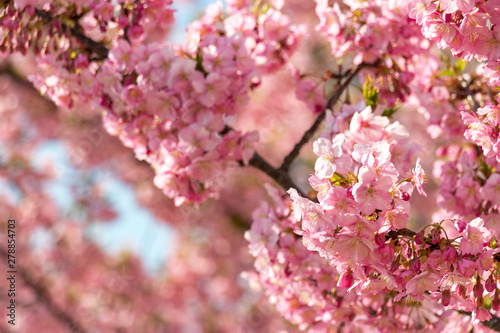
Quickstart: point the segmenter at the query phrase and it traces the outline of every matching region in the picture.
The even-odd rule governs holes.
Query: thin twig
[[[405,228],[402,229],[394,230],[389,231],[386,235],[386,239],[395,239],[399,237],[397,236],[403,236],[412,237],[416,236],[417,233],[409,229]]]
[[[349,71],[345,74],[349,73],[345,80],[339,87],[336,91],[329,99],[326,106],[316,119],[312,125],[304,134],[300,141],[296,144],[292,150],[284,159],[282,164],[279,169],[281,169],[286,172],[288,172],[290,166],[294,160],[298,155],[301,149],[313,136],[326,116],[326,111],[332,107],[340,98],[342,94],[349,85],[352,80],[364,67],[368,66],[368,64],[362,63],[352,72]]]
[[[262,171],[274,180],[286,191],[292,188],[296,189],[303,197],[308,198],[307,194],[304,193],[292,180],[286,171],[279,169],[275,168],[268,163],[262,156],[255,152],[251,159],[250,159],[248,164]],[[242,161],[240,161],[240,165],[244,165]]]
[[[68,26],[65,22],[60,22],[63,30],[68,29],[71,31],[72,36],[76,38],[87,50],[95,53],[98,56],[92,59],[97,61],[106,59],[108,57],[109,51],[103,44],[95,41],[85,35],[82,31],[78,23],[76,20],[73,27]],[[51,14],[43,10],[35,9],[35,14],[41,18],[46,22],[50,22],[55,19]]]
[[[37,298],[47,309],[51,313],[55,319],[59,320],[62,324],[72,332],[77,333],[84,333],[86,332],[78,322],[67,312],[57,306],[53,301],[45,288],[33,278],[31,274],[22,267],[18,267],[17,270],[18,273],[25,285],[31,288],[37,297]],[[7,254],[5,250],[0,249],[0,255],[5,259],[7,258]]]

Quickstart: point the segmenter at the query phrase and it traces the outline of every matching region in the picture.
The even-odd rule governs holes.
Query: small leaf
[[[389,109],[385,109],[382,114],[382,116],[384,116],[388,118],[391,118],[393,114],[397,112],[398,110],[395,106],[391,106]]]
[[[459,73],[462,73],[464,71],[467,64],[467,62],[465,60],[461,59],[459,59],[456,64],[456,68]]]
[[[363,95],[367,106],[371,106],[374,107],[378,104],[379,100],[379,95],[378,91],[373,82],[372,76],[368,75],[367,74],[366,79],[366,80],[363,85]]]

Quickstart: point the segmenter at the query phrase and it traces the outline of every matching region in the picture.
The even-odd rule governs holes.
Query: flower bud
[[[463,232],[466,226],[466,223],[463,221],[459,219],[453,219],[454,225],[457,231],[461,233]]]
[[[410,199],[410,195],[407,192],[403,191],[402,190],[402,194],[401,196],[402,200],[407,201],[411,200]]]
[[[438,243],[439,243],[440,237],[440,232],[438,228],[435,228],[432,233],[432,242],[434,245]]]
[[[413,258],[411,261],[411,266],[414,270],[418,272],[419,271],[421,267],[421,263],[419,259],[417,258]]]
[[[348,271],[340,275],[340,277],[337,284],[340,287],[345,288],[349,288],[352,286],[353,280],[352,271],[349,269]]]
[[[417,233],[415,237],[415,244],[420,245],[424,242],[424,232],[422,231],[418,233]]]
[[[473,288],[473,292],[474,294],[478,299],[482,297],[484,289],[480,281],[477,281]]]
[[[497,139],[499,135],[499,131],[500,131],[498,127],[496,126],[491,130],[490,135],[495,139]]]
[[[498,295],[498,293],[495,293],[495,295],[492,301],[491,307],[492,305],[492,310],[497,311],[500,309],[500,301]]]
[[[128,27],[129,23],[129,20],[127,16],[123,14],[122,13],[119,17],[118,22],[119,27],[123,29],[124,28]]]
[[[394,272],[399,268],[400,264],[400,256],[398,255],[394,260],[391,265],[390,271],[393,272]]]
[[[487,280],[485,282],[485,288],[488,292],[492,292],[494,291],[496,286],[496,282],[494,277],[492,273]]]
[[[77,69],[87,68],[89,64],[87,56],[81,54],[77,56],[74,62],[74,67]]]
[[[375,236],[375,243],[380,247],[385,245],[385,236],[381,234],[377,233]]]
[[[448,306],[450,304],[451,298],[451,294],[450,289],[445,289],[447,290],[442,291],[442,298],[441,298],[443,306]]]
[[[466,287],[462,285],[459,284],[458,287],[458,291],[460,295],[465,298]]]
[[[451,246],[447,246],[443,251],[443,260],[446,262],[452,263],[456,262],[457,258],[457,253],[455,249]]]
[[[35,7],[31,5],[27,5],[24,10],[25,10],[26,14],[31,17],[35,15]]]

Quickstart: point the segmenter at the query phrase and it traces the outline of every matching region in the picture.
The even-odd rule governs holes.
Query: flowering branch
[[[279,168],[287,172],[291,164],[298,155],[302,147],[311,139],[325,117],[326,115],[326,110],[330,109],[339,99],[352,80],[364,67],[369,65],[365,63],[362,63],[353,71],[349,73],[345,80],[343,84],[341,84],[337,90],[329,99],[326,106],[309,129],[306,131],[301,139],[294,147],[290,153],[285,157],[283,163]]]
[[[45,306],[50,313],[66,327],[72,332],[77,333],[84,333],[86,332],[78,322],[68,313],[56,305],[48,294],[46,289],[37,281],[33,277],[30,273],[23,268],[18,268],[18,272],[21,278],[26,285],[31,288],[37,297],[40,302],[45,305]],[[0,252],[3,258],[6,259],[8,258],[6,251],[2,249]]]
[[[255,152],[248,164],[262,171],[277,182],[285,191],[289,190],[290,188],[294,188],[304,197],[309,197],[305,193],[300,190],[298,186],[294,183],[286,171],[282,168],[275,168],[268,163],[262,156]],[[243,162],[240,161],[240,165],[243,166]]]
[[[72,26],[70,26],[64,22],[60,22],[62,28],[65,30],[69,29],[73,37],[80,41],[85,48],[90,51],[95,53],[97,57],[96,57],[91,60],[104,60],[109,55],[109,50],[102,44],[93,40],[85,35],[82,31],[80,27],[76,21]],[[35,9],[35,14],[39,17],[44,21],[48,23],[54,20],[54,16],[47,12],[39,9]]]

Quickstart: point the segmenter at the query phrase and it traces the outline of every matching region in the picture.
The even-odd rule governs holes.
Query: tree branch
[[[39,301],[46,307],[49,312],[67,328],[72,332],[77,333],[84,333],[86,332],[82,327],[71,315],[60,308],[54,303],[48,294],[45,288],[41,285],[33,278],[31,274],[21,267],[18,267],[17,271],[19,275],[25,284],[32,289],[36,296]],[[7,253],[4,249],[0,249],[0,254],[6,261],[7,257]]]
[[[386,239],[395,239],[399,237],[397,236],[403,236],[412,237],[416,235],[417,233],[409,229],[405,228],[402,229],[394,230],[389,231],[386,235],[385,234]]]
[[[87,50],[96,54],[96,57],[91,60],[103,60],[107,58],[110,51],[102,44],[93,40],[85,35],[82,31],[77,21],[72,28],[65,23],[61,21],[60,22],[63,29],[70,29],[72,36],[76,38],[85,48]],[[35,15],[39,16],[43,20],[48,23],[55,19],[51,14],[43,10],[35,9]]]
[[[286,191],[292,188],[296,189],[303,197],[308,198],[307,194],[304,193],[292,180],[286,171],[279,169],[275,168],[268,163],[262,156],[255,152],[251,159],[250,159],[248,164],[262,171],[274,180]],[[238,161],[240,166],[244,166],[243,161]]]
[[[349,73],[345,80],[339,87],[337,90],[329,99],[326,106],[309,129],[306,131],[300,141],[296,144],[292,150],[284,159],[282,164],[279,169],[281,169],[287,173],[291,164],[298,155],[301,149],[313,136],[326,116],[326,111],[332,107],[340,98],[342,94],[349,85],[352,80],[363,68],[368,66],[368,64],[362,63],[353,71]]]

